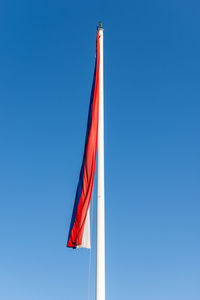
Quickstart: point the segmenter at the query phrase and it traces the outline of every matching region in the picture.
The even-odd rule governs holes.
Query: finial
[[[99,23],[99,27],[102,28],[104,28],[102,26],[102,22],[100,20]]]

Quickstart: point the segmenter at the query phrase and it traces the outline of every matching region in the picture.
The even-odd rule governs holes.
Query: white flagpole
[[[98,163],[97,182],[97,255],[96,276],[96,300],[105,300],[105,214],[104,191],[104,97],[103,74],[103,33],[104,31],[100,22],[99,34],[100,46],[100,57],[99,80],[99,116],[98,139],[98,155],[97,159]]]
[[[99,34],[100,42],[100,57],[99,80],[99,113],[98,136],[98,156],[97,161],[98,161],[97,184],[97,246],[96,267],[96,300],[105,300],[105,214],[104,191],[104,94],[103,71],[103,35],[104,31],[100,22]]]

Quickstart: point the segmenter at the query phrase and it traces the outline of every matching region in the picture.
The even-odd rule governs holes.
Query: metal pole
[[[98,137],[98,156],[97,161],[98,161],[97,184],[97,246],[96,267],[96,300],[105,300],[105,214],[104,191],[104,94],[103,71],[103,35],[104,31],[100,22],[99,34],[100,40],[100,57],[99,80],[99,114]]]

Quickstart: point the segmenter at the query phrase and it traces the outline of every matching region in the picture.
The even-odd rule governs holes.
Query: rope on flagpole
[[[91,248],[89,250],[89,263],[88,278],[88,300],[90,300],[90,289],[91,273],[91,256],[92,252],[91,254],[92,244],[92,231],[93,225],[92,227],[93,223],[93,203],[94,195],[94,191],[92,192],[91,203],[91,207],[90,222],[90,227],[91,229],[90,234],[91,244]]]

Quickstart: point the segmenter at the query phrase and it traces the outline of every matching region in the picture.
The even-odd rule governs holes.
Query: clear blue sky
[[[128,299],[147,300],[200,300],[200,158],[200,34],[199,1],[170,0],[166,1],[87,1],[1,0],[0,5],[0,300],[41,300],[87,300],[88,288],[88,270],[89,252],[85,250],[74,251],[65,247],[83,152],[90,93],[95,59],[95,32],[98,21],[102,20],[105,30],[105,149],[106,205],[106,283],[108,300]],[[90,297],[94,300],[95,288],[95,225],[94,221]],[[94,191],[94,207],[96,195]]]

